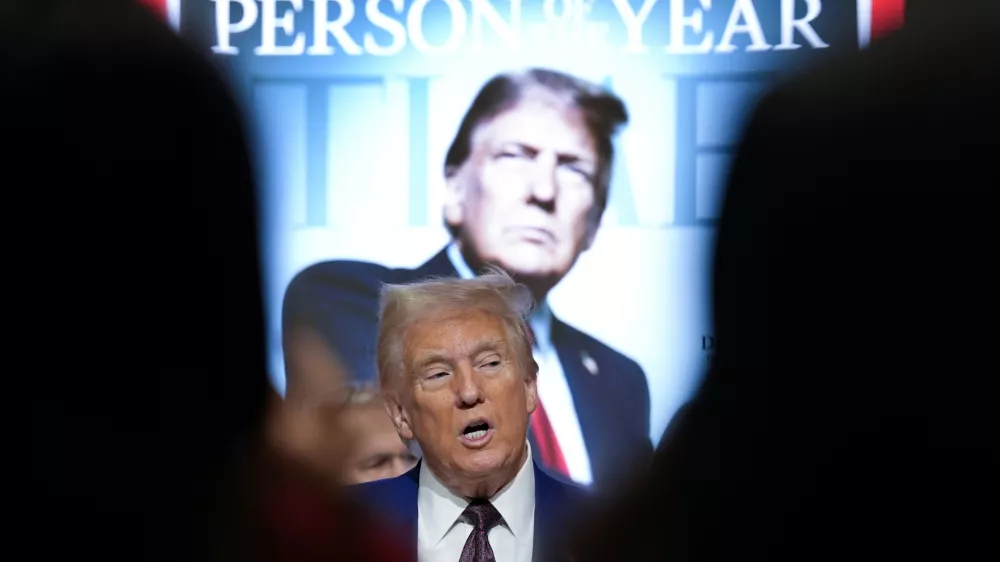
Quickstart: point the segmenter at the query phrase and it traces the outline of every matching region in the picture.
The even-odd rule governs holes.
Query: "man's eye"
[[[568,164],[563,166],[563,168],[578,176],[583,179],[589,182],[593,182],[593,175],[590,170],[586,167],[579,165]]]
[[[431,379],[435,379],[442,378],[442,377],[447,376],[447,372],[440,371],[442,372],[437,372],[432,374],[427,378]]]

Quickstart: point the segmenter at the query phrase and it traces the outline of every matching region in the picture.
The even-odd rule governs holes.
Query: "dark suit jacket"
[[[536,464],[534,468],[535,482],[535,500],[533,562],[550,562],[567,559],[561,548],[566,539],[565,534],[571,530],[582,513],[586,513],[593,501],[588,491],[575,485],[563,482],[548,474]],[[419,462],[416,467],[398,477],[348,487],[348,492],[366,505],[384,514],[387,519],[386,523],[403,533],[402,540],[417,552],[418,496],[420,466]]]
[[[653,453],[650,438],[650,399],[645,375],[637,363],[590,336],[553,317],[552,338],[572,393],[590,459],[595,487],[607,488],[620,482],[646,463]],[[444,250],[417,269],[392,269],[366,262],[346,261],[329,261],[312,265],[298,274],[286,290],[283,311],[284,332],[288,334],[298,327],[306,326],[319,333],[359,379],[375,380],[375,347],[378,320],[377,315],[379,291],[383,283],[399,284],[434,277],[458,275]],[[583,356],[590,356],[598,366],[597,375],[593,375],[583,366]]]

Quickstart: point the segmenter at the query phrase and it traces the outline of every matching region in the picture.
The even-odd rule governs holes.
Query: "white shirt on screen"
[[[474,527],[462,514],[470,502],[452,493],[436,477],[424,462],[420,469],[418,496],[418,562],[458,562],[466,542]],[[531,453],[529,446],[526,461],[514,479],[489,500],[502,516],[503,521],[488,532],[488,539],[497,562],[532,562],[535,502],[535,483]]]
[[[533,352],[534,358],[539,367],[537,383],[537,391],[558,442],[572,480],[580,485],[591,485],[593,480],[589,458],[572,395],[558,354],[551,340],[552,313],[547,302],[540,302],[529,319],[536,340]],[[456,244],[452,243],[447,247],[447,254],[460,277],[468,279],[476,276],[464,259]]]

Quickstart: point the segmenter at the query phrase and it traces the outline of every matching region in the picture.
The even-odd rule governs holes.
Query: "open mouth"
[[[476,442],[483,440],[490,434],[492,428],[489,422],[483,419],[478,419],[466,425],[462,432],[462,438],[467,441]]]

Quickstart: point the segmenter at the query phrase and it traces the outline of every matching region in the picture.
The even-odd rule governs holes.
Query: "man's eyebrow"
[[[530,154],[536,154],[541,151],[540,149],[527,143],[513,141],[504,143],[503,146],[507,146],[515,148]]]
[[[425,355],[419,358],[415,363],[416,369],[421,370],[426,368],[431,365],[439,363],[448,364],[452,364],[454,360],[451,355],[443,351],[437,350],[431,350]],[[484,352],[497,352],[505,346],[505,341],[501,338],[480,341],[471,348],[468,355],[471,359]]]
[[[587,155],[571,152],[557,152],[557,162],[564,164],[596,164],[596,160],[589,155]]]
[[[595,164],[596,160],[593,155],[581,150],[571,149],[569,150],[557,150],[556,153],[557,162],[561,164],[573,164],[578,163]],[[518,148],[533,155],[541,152],[541,149],[524,143],[515,143]]]
[[[505,341],[502,339],[494,339],[480,342],[473,348],[469,356],[473,357],[488,351],[497,352],[505,345]]]
[[[451,357],[447,354],[441,351],[430,351],[428,354],[421,357],[416,361],[416,368],[419,370],[426,368],[431,365],[437,363],[441,363],[450,364],[452,361]]]

